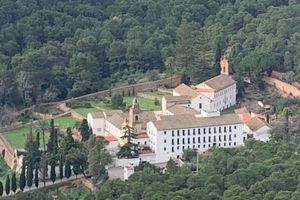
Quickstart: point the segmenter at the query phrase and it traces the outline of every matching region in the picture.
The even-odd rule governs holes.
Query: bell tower
[[[137,99],[136,96],[133,100],[132,104],[129,109],[129,120],[128,122],[129,126],[134,127],[135,124],[140,122],[141,118],[140,120],[140,116],[141,110]]]
[[[225,75],[229,75],[229,63],[226,55],[223,55],[220,62],[221,72],[221,74]]]

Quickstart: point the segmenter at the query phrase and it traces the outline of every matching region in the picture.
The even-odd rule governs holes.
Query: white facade
[[[204,110],[214,110],[221,111],[230,107],[236,104],[236,84],[234,84],[230,86],[220,90],[216,91],[211,90],[201,92],[200,98],[198,97],[194,100],[194,104],[191,105],[192,108],[199,110],[203,109]],[[210,88],[207,86],[203,83],[204,84],[200,84],[196,87],[203,88]]]
[[[87,120],[90,128],[92,129],[93,133],[94,134],[98,136],[105,136],[105,121],[106,121],[103,116],[103,118],[93,117],[91,113],[90,112],[87,116]]]
[[[246,125],[245,124],[244,129],[248,134],[253,136],[254,139],[259,140],[264,142],[268,142],[270,137],[271,136],[269,132],[271,128],[270,127],[266,125],[254,131],[250,130],[250,128]]]
[[[170,157],[175,158],[181,157],[185,149],[198,149],[198,151],[202,153],[213,147],[217,147],[230,148],[237,147],[243,145],[243,141],[247,138],[247,135],[243,133],[243,123],[216,126],[197,127],[181,129],[177,129],[157,130],[153,122],[149,122],[147,129],[150,141],[150,146],[157,156],[157,159],[160,159],[161,162],[167,161]]]

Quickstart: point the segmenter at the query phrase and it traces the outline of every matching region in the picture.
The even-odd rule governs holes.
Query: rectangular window
[[[229,132],[232,132],[231,126],[229,126]]]
[[[172,145],[174,145],[174,139],[172,139]]]
[[[172,137],[174,137],[174,131],[172,131]]]
[[[234,142],[234,146],[236,146],[236,142]]]
[[[185,140],[186,139],[182,138],[182,144],[185,144]]]
[[[193,129],[193,135],[195,135],[195,129]]]
[[[200,137],[198,137],[198,143],[200,143]]]
[[[226,135],[224,135],[224,141],[226,141]]]
[[[166,147],[164,147],[164,151],[166,151]]]
[[[211,133],[211,128],[208,129],[209,133]]]
[[[178,129],[177,132],[177,136],[180,136],[180,133]]]
[[[229,141],[229,146],[231,146],[231,143]]]
[[[201,133],[199,128],[198,131],[198,135],[202,134]]]
[[[231,139],[231,135],[229,135],[229,141],[233,140]]]
[[[209,135],[208,139],[209,141],[207,142],[211,142],[211,137]]]
[[[236,129],[236,126],[234,126],[234,129]]]
[[[172,152],[174,152],[174,147],[172,147]]]
[[[226,143],[224,143],[224,146],[226,146]]]
[[[203,148],[205,148],[205,144],[204,143]]]
[[[199,103],[199,109],[202,109],[202,103]]]
[[[190,139],[189,137],[187,142],[188,142],[189,145],[190,143]]]
[[[166,135],[166,131],[164,131],[164,135]]]
[[[179,150],[179,146],[177,146],[177,150]]]
[[[195,138],[193,138],[193,143],[195,143]]]
[[[166,143],[166,139],[164,139],[164,143]]]
[[[180,139],[178,137],[177,139],[177,145],[181,144],[180,143]]]
[[[226,126],[224,126],[224,133],[228,132],[226,130]]]
[[[236,134],[234,134],[234,138],[236,138]]]
[[[222,133],[221,127],[219,127],[219,133]]]
[[[203,142],[206,143],[206,139],[207,138],[203,137]]]
[[[219,141],[221,141],[221,135],[219,135]]]
[[[182,133],[184,137],[185,135],[185,130],[182,130]]]
[[[203,131],[204,135],[206,132],[206,128],[204,128]]]
[[[184,148],[186,147],[182,146],[182,150],[186,149]]]
[[[214,133],[216,133],[216,127],[214,127]]]
[[[216,142],[216,136],[214,136],[214,142]]]

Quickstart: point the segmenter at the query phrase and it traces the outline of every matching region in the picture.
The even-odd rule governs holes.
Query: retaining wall
[[[7,164],[11,169],[16,169],[17,161],[17,157],[15,149],[10,145],[4,137],[2,133],[0,133],[0,153],[2,157],[3,157]]]

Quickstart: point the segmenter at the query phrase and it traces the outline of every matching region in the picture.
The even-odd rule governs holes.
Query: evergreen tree
[[[26,172],[26,166],[23,162],[22,168],[21,175],[20,173],[19,186],[21,191],[23,191],[25,187],[26,183],[25,170]]]
[[[35,183],[35,187],[38,188],[39,186],[39,179],[38,175],[39,177],[38,172],[38,166],[36,166],[35,170],[34,181]]]
[[[0,198],[3,194],[3,184],[0,180]]]
[[[27,185],[30,189],[32,187],[33,181],[32,183],[33,179],[33,170],[32,163],[28,163],[27,170]]]
[[[47,151],[51,153],[56,153],[57,151],[58,146],[57,141],[57,129],[55,129],[54,123],[54,119],[51,119],[50,124],[50,134],[48,143],[47,147]]]
[[[90,133],[88,123],[86,119],[83,119],[80,127],[80,133],[82,137],[82,141],[87,141],[89,139],[90,135]]]
[[[38,130],[36,133],[36,148],[39,149],[40,147],[40,133]]]
[[[65,176],[66,178],[70,178],[71,174],[71,169],[70,162],[67,160],[66,159],[65,166]]]
[[[63,179],[63,163],[64,165],[63,161],[63,157],[61,156],[60,156],[59,167],[59,175],[60,179]]]
[[[53,158],[50,164],[51,169],[50,170],[50,180],[54,183],[56,179],[56,170],[55,172],[56,163],[54,159]]]
[[[12,181],[11,186],[11,190],[15,193],[17,189],[17,182],[16,178],[16,174],[15,171],[12,175],[11,183]]]
[[[47,156],[46,154],[42,154],[41,158],[41,162],[40,163],[41,165],[42,179],[45,187],[46,182],[46,178],[48,175],[48,163]]]
[[[11,186],[10,182],[10,178],[8,174],[6,178],[5,189],[6,195],[9,195]]]

